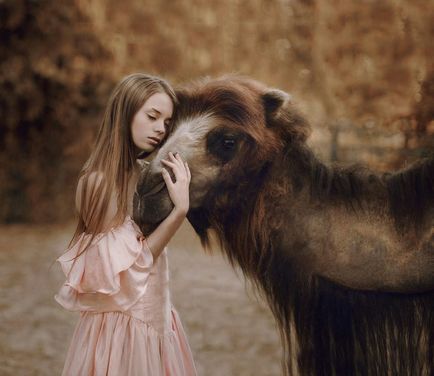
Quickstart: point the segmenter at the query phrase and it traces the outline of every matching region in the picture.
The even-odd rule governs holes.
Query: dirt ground
[[[186,224],[179,231],[169,246],[172,300],[180,315],[192,349],[199,375],[214,376],[280,375],[281,346],[274,320],[266,304],[255,296],[251,288],[246,287],[240,272],[236,273],[217,251],[214,255],[205,254],[190,226]],[[64,359],[78,314],[66,311],[52,298],[65,279],[58,264],[49,269],[50,263],[63,252],[73,232],[73,223],[61,225],[43,225],[37,226],[13,225],[0,227],[0,375],[60,375]]]

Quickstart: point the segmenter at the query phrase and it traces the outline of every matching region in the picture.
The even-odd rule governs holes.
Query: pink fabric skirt
[[[172,326],[165,334],[161,334],[148,324],[138,319],[121,312],[107,312],[101,313],[81,312],[79,320],[75,328],[69,349],[67,353],[62,376],[92,375],[131,376],[188,376],[197,374],[195,368],[191,352],[180,320],[176,311],[172,309]]]

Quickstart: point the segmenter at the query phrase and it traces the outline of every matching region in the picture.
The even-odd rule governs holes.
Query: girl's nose
[[[155,130],[160,133],[164,133],[165,131],[165,126],[164,121],[157,121],[155,126]]]

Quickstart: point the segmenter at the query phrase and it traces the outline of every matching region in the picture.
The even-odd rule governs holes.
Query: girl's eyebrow
[[[155,111],[156,112],[160,115],[161,115],[161,112],[158,110],[152,107],[151,110]],[[171,117],[166,120],[171,120],[172,118]]]

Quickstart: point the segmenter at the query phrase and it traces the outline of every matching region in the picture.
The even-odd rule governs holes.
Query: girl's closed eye
[[[157,120],[156,119],[156,117],[150,114],[147,114],[148,118],[153,121]]]

